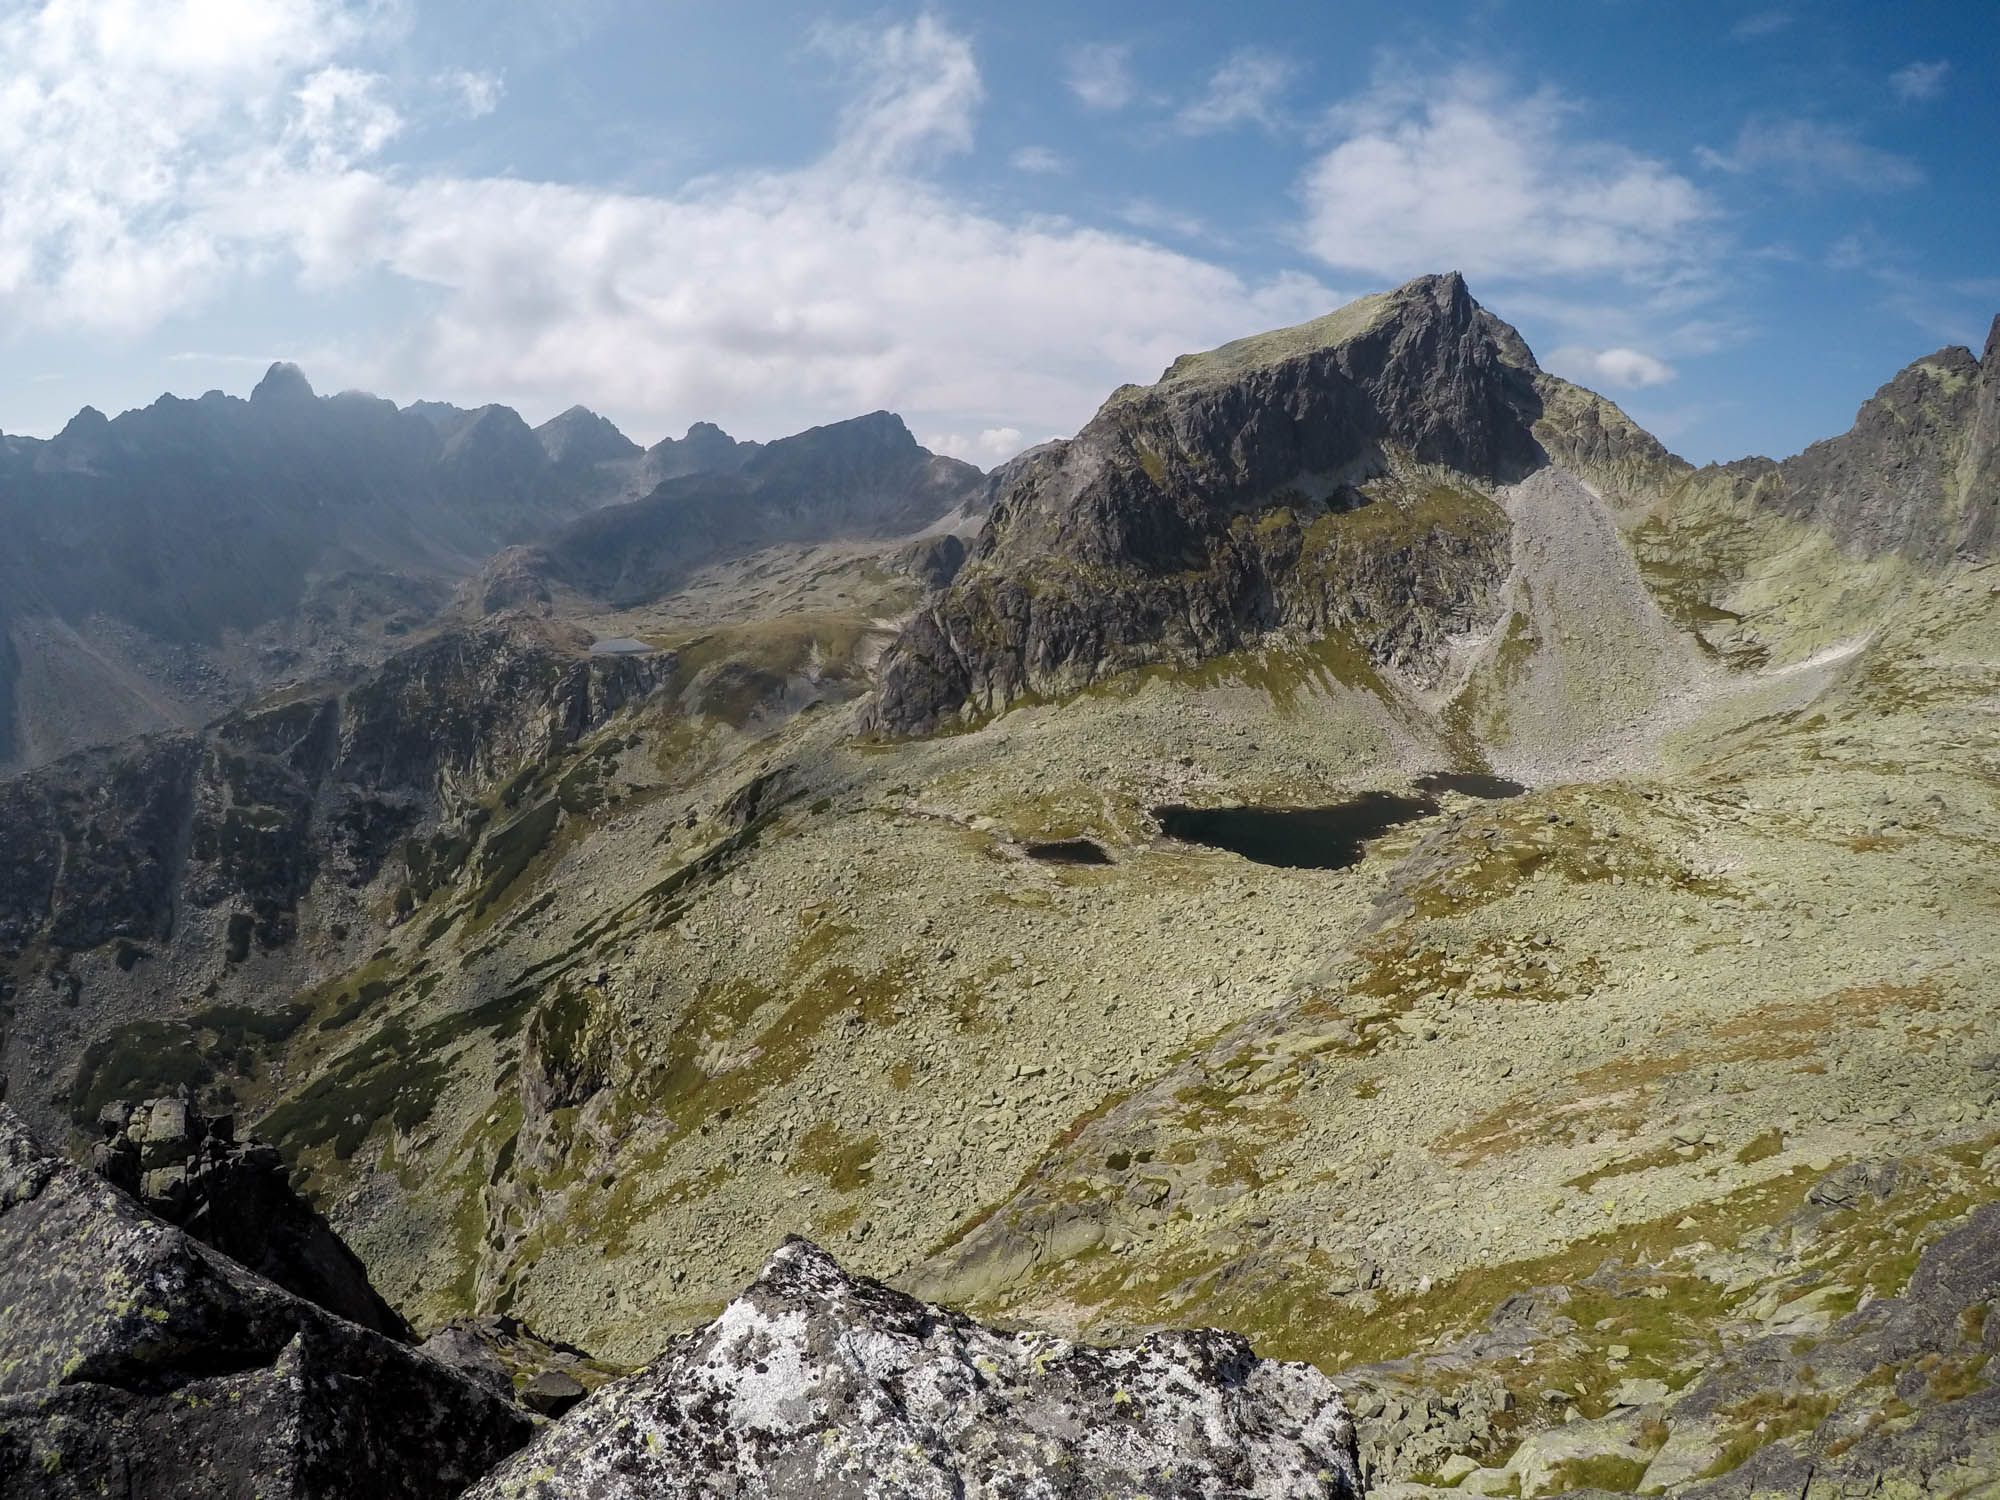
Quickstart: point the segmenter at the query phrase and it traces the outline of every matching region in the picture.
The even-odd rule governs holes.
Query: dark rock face
[[[101,1176],[136,1197],[148,1210],[286,1290],[356,1324],[403,1342],[411,1337],[405,1321],[374,1291],[363,1265],[329,1225],[292,1187],[276,1148],[257,1141],[235,1142],[232,1118],[206,1116],[184,1099],[160,1098],[134,1105],[110,1104],[99,1117],[106,1138],[93,1149],[92,1164]]]
[[[1928,567],[1943,564],[1960,552],[1984,556],[1994,546],[1994,509],[2000,505],[2000,371],[1993,356],[2000,353],[1999,331],[1982,362],[1964,348],[1946,348],[1907,367],[1862,406],[1849,433],[1817,443],[1778,466],[1778,482],[1759,489],[1759,500],[1789,515],[1825,528],[1850,552],[1865,557],[1900,554]]]
[[[1259,1360],[1240,1337],[1208,1330],[1159,1334],[1130,1349],[1097,1349],[1034,1333],[999,1333],[865,1279],[848,1277],[822,1250],[792,1239],[712,1325],[676,1340],[654,1366],[603,1389],[474,1489],[469,1496],[657,1500],[720,1494],[802,1500],[1005,1494],[1024,1500],[1142,1494],[1164,1500],[1241,1496],[1280,1500],[1359,1500],[1353,1425],[1332,1383],[1311,1367]]]
[[[110,1185],[51,1156],[0,1106],[0,1492],[15,1500],[57,1500],[111,1494],[191,1500],[331,1500],[365,1494],[399,1500],[448,1500],[526,1439],[530,1421],[508,1401],[411,1348],[325,1313],[149,1214]]]
[[[968,555],[964,539],[954,533],[914,541],[901,549],[894,558],[894,565],[931,591],[946,588],[956,576]]]
[[[844,537],[892,536],[919,529],[980,494],[984,478],[973,466],[931,454],[918,445],[898,416],[880,412],[787,437],[756,449],[738,467],[668,478],[642,500],[593,512],[539,545],[539,573],[591,596],[624,605],[658,597],[702,565],[780,542],[812,542]]]
[[[1437,663],[1446,636],[1485,622],[1508,564],[1508,524],[1484,488],[1516,480],[1550,460],[1543,438],[1604,473],[1675,462],[1607,404],[1541,373],[1516,333],[1477,305],[1457,274],[1423,278],[1310,323],[1178,360],[1152,388],[1122,387],[1075,439],[1023,454],[963,570],[885,655],[870,727],[891,734],[923,733],[966,705],[988,712],[1027,692],[1070,692],[1100,677],[1155,661],[1188,661],[1236,649],[1275,629],[1350,636],[1375,662],[1423,675]],[[1553,399],[1561,421],[1544,420]]]
[[[599,1384],[615,1372],[575,1346],[543,1338],[518,1319],[505,1315],[490,1315],[450,1323],[437,1330],[421,1345],[423,1352],[446,1363],[472,1379],[513,1399],[527,1410],[555,1417],[575,1406],[586,1395],[587,1385],[577,1374],[582,1371]]]

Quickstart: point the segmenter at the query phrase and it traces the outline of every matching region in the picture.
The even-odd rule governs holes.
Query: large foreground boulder
[[[93,1150],[92,1164],[99,1173],[140,1200],[150,1211],[267,1279],[337,1315],[401,1341],[410,1341],[408,1326],[374,1289],[360,1260],[310,1204],[294,1190],[277,1148],[254,1140],[237,1142],[230,1116],[209,1117],[184,1098],[157,1098],[134,1105],[109,1103],[98,1118],[105,1137]]]
[[[108,1495],[160,1500],[324,1500],[363,1495],[372,1500],[448,1500],[526,1440],[531,1420],[501,1396],[410,1347],[337,1317],[265,1280],[152,1214],[110,1184],[49,1154],[10,1110],[0,1106],[0,1494],[11,1500],[61,1500]]]
[[[468,1500],[684,1500],[725,1495],[746,1500],[950,1500],[974,1496],[1029,1500],[1144,1496],[1157,1500],[1354,1500],[1360,1495],[1352,1423],[1335,1387],[1313,1367],[1260,1360],[1240,1336],[1209,1330],[1156,1334],[1134,1348],[1095,1348],[1036,1333],[1003,1333],[843,1271],[823,1250],[793,1238],[713,1324],[675,1340],[653,1366],[606,1387],[468,1493]]]

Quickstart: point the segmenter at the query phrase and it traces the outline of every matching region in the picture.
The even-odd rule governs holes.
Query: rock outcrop
[[[531,1420],[503,1397],[414,1349],[335,1317],[265,1280],[149,1213],[109,1183],[49,1155],[11,1112],[0,1106],[0,1492],[15,1500],[60,1500],[109,1494],[211,1500],[339,1500],[361,1494],[392,1500],[448,1500],[527,1439]]]
[[[232,1117],[206,1115],[183,1098],[159,1098],[134,1104],[107,1104],[98,1118],[106,1136],[93,1150],[92,1167],[164,1220],[281,1287],[349,1321],[403,1342],[411,1337],[407,1325],[371,1286],[364,1266],[313,1207],[294,1190],[276,1147],[254,1140],[236,1142]]]
[[[1359,1500],[1353,1424],[1333,1384],[1312,1367],[1259,1360],[1239,1336],[1208,1330],[1154,1334],[1132,1349],[1094,1348],[1039,1334],[998,1332],[843,1271],[819,1248],[794,1238],[779,1250],[756,1281],[708,1327],[677,1339],[653,1366],[605,1388],[471,1491],[476,1500],[732,1496],[801,1500],[1005,1494],[1023,1500],[1142,1494],[1160,1499]]]
[[[1517,333],[1478,305],[1457,274],[1426,277],[1305,324],[1178,359],[1153,387],[1121,387],[1075,439],[1023,455],[968,560],[945,593],[919,613],[884,657],[870,728],[893,735],[927,732],[961,711],[994,712],[1024,694],[1063,694],[1135,665],[1192,661],[1234,650],[1281,629],[1316,638],[1342,635],[1373,661],[1427,680],[1439,667],[1448,638],[1489,624],[1508,564],[1508,521],[1489,493],[1551,462],[1552,451],[1596,481],[1629,486],[1679,463],[1608,403],[1542,373]]]

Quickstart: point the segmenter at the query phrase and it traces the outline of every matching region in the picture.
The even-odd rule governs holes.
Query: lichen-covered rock
[[[138,1198],[149,1210],[283,1288],[353,1322],[400,1341],[409,1340],[408,1326],[371,1286],[365,1267],[318,1212],[291,1187],[288,1172],[276,1148],[253,1139],[237,1143],[230,1116],[209,1117],[186,1100],[161,1097],[132,1106],[108,1105],[99,1117],[107,1138],[94,1150],[92,1164],[105,1178]]]
[[[1312,1367],[1260,1360],[1240,1336],[1209,1330],[1155,1334],[1133,1348],[1096,1348],[1037,1333],[1003,1333],[843,1271],[823,1250],[795,1238],[778,1250],[760,1277],[709,1326],[675,1340],[653,1366],[606,1387],[470,1492],[467,1500],[625,1500],[726,1495],[794,1500],[1006,1496],[1013,1500],[1147,1496],[1154,1500],[1358,1500],[1353,1425],[1334,1385]]]
[[[504,1398],[411,1348],[338,1318],[262,1279],[150,1213],[110,1184],[49,1154],[10,1111],[0,1106],[0,1492],[13,1500],[53,1500],[110,1494],[177,1500],[327,1500],[364,1494],[376,1500],[448,1500],[526,1439],[531,1421]]]

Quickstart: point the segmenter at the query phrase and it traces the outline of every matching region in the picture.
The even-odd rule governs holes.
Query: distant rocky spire
[[[306,377],[296,364],[286,361],[273,362],[251,394],[251,402],[261,404],[268,403],[309,401],[315,399],[315,394]]]

